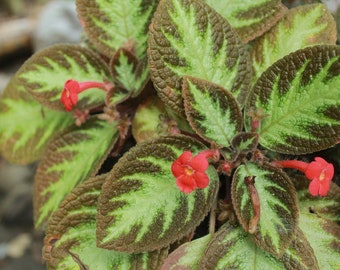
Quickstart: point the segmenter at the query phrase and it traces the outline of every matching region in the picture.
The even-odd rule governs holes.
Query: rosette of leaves
[[[236,0],[222,1],[187,0],[131,1],[77,0],[77,10],[91,44],[91,48],[74,45],[59,45],[38,53],[24,65],[10,83],[1,99],[0,116],[10,128],[0,133],[1,151],[10,157],[11,150],[17,151],[23,161],[41,159],[37,172],[35,188],[35,220],[38,227],[48,226],[43,251],[49,269],[258,269],[332,269],[339,264],[339,189],[333,184],[328,197],[320,199],[308,195],[306,185],[293,185],[307,180],[287,173],[270,163],[270,156],[310,154],[336,145],[340,138],[340,48],[334,44],[334,22],[322,5],[311,5],[287,11],[279,1],[261,0],[240,2]],[[210,148],[221,153],[219,160],[212,160],[206,172],[210,183],[205,189],[196,189],[188,194],[180,192],[170,166],[186,150],[195,155]],[[58,100],[64,83],[71,76],[81,80],[110,81],[114,86],[107,94],[96,89],[81,94],[76,109],[82,112],[89,110],[89,118],[80,126],[72,125],[72,117],[66,113]],[[24,114],[14,101],[18,96],[24,109],[30,107],[35,122],[23,133],[25,117],[13,125],[9,119]],[[301,20],[305,21],[303,38],[299,39]],[[104,160],[109,169],[104,175],[100,169]],[[35,132],[45,139],[36,145]],[[130,125],[136,143],[129,140]],[[243,42],[260,36],[249,45]],[[298,40],[293,45],[282,40]],[[110,153],[117,155],[113,162]]]
[[[91,46],[62,44],[53,46],[38,52],[25,62],[8,85],[1,97],[1,125],[0,130],[1,154],[12,161],[25,164],[40,160],[35,181],[35,194],[34,207],[35,225],[40,228],[44,227],[49,217],[66,195],[78,184],[97,173],[118,140],[123,141],[125,138],[122,131],[131,114],[123,105],[118,113],[120,117],[111,119],[109,115],[97,117],[103,110],[104,105],[113,114],[119,110],[116,105],[139,95],[148,79],[148,70],[145,59],[148,26],[157,3],[153,1],[115,1],[116,9],[106,9],[110,1],[77,1],[78,12],[86,33],[92,42]],[[110,82],[113,86],[108,93],[98,89],[90,89],[80,94],[73,115],[66,112],[60,98],[64,83],[70,79],[82,81]],[[91,17],[88,17],[88,9],[91,9]],[[92,37],[100,37],[96,43]],[[85,118],[87,123],[79,126]],[[79,120],[74,125],[74,117]],[[111,30],[120,29],[119,33]]]

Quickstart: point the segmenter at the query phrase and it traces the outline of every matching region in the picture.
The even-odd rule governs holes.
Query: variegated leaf
[[[182,193],[176,185],[176,181],[171,171],[171,164],[187,149],[195,154],[205,148],[202,144],[195,140],[185,136],[169,136],[167,137],[160,137],[154,140],[143,142],[132,148],[119,160],[112,170],[103,186],[103,190],[99,198],[98,206],[97,231],[98,246],[125,252],[136,252],[149,251],[162,248],[190,233],[195,229],[207,214],[210,209],[218,188],[218,176],[214,167],[209,167],[207,171],[210,182],[207,188],[197,189],[189,194]]]
[[[180,114],[184,113],[182,97],[181,98],[182,79],[184,75],[196,77],[218,84],[232,92],[239,102],[243,103],[249,85],[251,73],[249,71],[248,54],[244,47],[226,20],[201,0],[165,0],[161,1],[155,13],[150,29],[149,48],[148,52],[151,77],[158,91],[160,98],[175,111]]]
[[[237,216],[244,229],[247,231],[252,227],[251,222],[255,215],[253,208],[253,196],[252,191],[244,180],[248,177],[255,177],[255,182],[253,186],[256,190],[259,198],[255,198],[260,206],[259,220],[257,225],[257,229],[253,232],[253,237],[256,244],[263,249],[273,254],[274,256],[281,257],[291,242],[296,231],[298,220],[298,210],[296,194],[294,187],[288,176],[283,172],[267,163],[261,165],[253,163],[248,163],[238,167],[234,174],[232,184],[232,201]]]
[[[199,259],[203,257],[207,246],[211,239],[211,234],[205,236],[186,243],[182,245],[172,252],[165,261],[161,269],[164,270],[172,270],[176,269],[187,270],[199,270],[198,265],[200,260]]]
[[[136,142],[140,142],[144,141],[164,135],[169,135],[172,127],[172,125],[176,125],[176,122],[170,118],[168,116],[164,108],[164,105],[157,96],[151,96],[138,105],[132,125],[132,133]]]
[[[300,216],[299,226],[303,231],[310,244],[314,250],[316,257],[318,261],[319,268],[323,270],[330,270],[337,269],[340,264],[340,242],[339,238],[340,234],[340,226],[337,224],[318,215],[317,214],[303,211]],[[339,210],[338,213],[339,216]]]
[[[17,78],[13,77],[5,89],[0,99],[0,149],[1,155],[11,162],[17,163],[26,164],[39,160],[42,156],[46,146],[51,137],[68,126],[72,124],[74,120],[70,114],[63,112],[54,111],[44,107],[32,98],[30,94],[21,86],[17,82]]]
[[[121,88],[126,90],[126,97],[134,97],[138,95],[143,89],[149,78],[149,71],[146,58],[143,58],[140,62],[132,53],[125,49],[119,49],[115,54],[113,58],[110,63],[110,68],[114,78],[115,85]],[[110,104],[116,104],[118,99],[114,96],[112,96],[112,101],[110,101]]]
[[[149,253],[135,254],[122,253],[110,250],[101,249],[96,246],[96,236],[95,232],[96,228],[97,199],[101,191],[101,187],[106,177],[105,175],[100,175],[89,179],[75,188],[65,199],[61,204],[57,211],[53,214],[48,225],[45,240],[43,256],[47,264],[48,269],[92,269],[109,270],[113,269],[118,270],[140,270],[159,269],[167,254],[167,248]]]
[[[185,113],[190,124],[193,129],[198,135],[212,143],[215,143],[220,146],[228,147],[233,137],[242,130],[243,124],[242,114],[239,106],[232,94],[223,88],[217,85],[201,79],[185,76],[183,80],[183,94]]]
[[[84,28],[90,39],[98,49],[103,54],[110,58],[114,55],[115,51],[121,48],[126,48],[134,52],[134,53],[139,60],[145,56],[147,44],[147,34],[148,28],[153,12],[157,6],[158,0],[116,0],[112,1],[104,0],[95,0],[91,1],[83,0],[78,0],[76,1],[78,13],[83,24]]]
[[[282,20],[279,21],[270,31],[266,33],[255,42],[252,48],[252,54],[253,65],[255,73],[255,77],[259,78],[262,73],[278,60],[292,52],[310,46],[321,44],[327,44],[334,45],[336,41],[336,29],[335,22],[332,15],[324,4],[314,4],[312,5],[305,5],[294,8],[288,11]]]
[[[312,197],[308,191],[309,180],[303,179],[294,179],[303,185],[299,186],[298,194],[300,213],[299,226],[303,231],[314,250],[318,263],[320,269],[325,270],[337,269],[340,264],[340,194],[340,188],[332,182],[330,190],[326,197]]]
[[[250,269],[273,270],[318,270],[317,263],[312,249],[308,243],[302,232],[298,229],[296,234],[290,246],[283,255],[281,259],[278,259],[258,247],[252,240],[249,234],[248,234],[240,227],[236,227],[226,223],[220,228],[218,232],[214,234],[213,238],[207,247],[198,269],[210,270],[219,269],[235,269],[239,270]]]
[[[61,110],[65,110],[63,105],[60,100],[62,90],[66,81],[70,79],[76,80],[80,82],[90,81],[102,82],[110,77],[108,68],[101,59],[90,50],[77,45],[55,45],[40,51],[33,55],[19,70],[16,75],[18,79],[13,87],[23,87],[32,94],[33,97],[42,104],[52,109]],[[105,92],[102,90],[94,88],[86,91],[80,94],[78,103],[75,107],[76,109],[93,108],[98,106],[104,104]]]
[[[340,225],[340,187],[336,184],[332,182],[330,184],[330,189],[326,196],[322,197],[318,197],[312,196],[309,192],[308,188],[310,181],[303,177],[294,180],[299,181],[297,189],[298,189],[299,208],[301,212],[308,213],[313,213],[327,220],[330,220]]]
[[[281,2],[281,0],[245,0],[241,1],[237,0],[225,0],[221,1],[211,0],[204,0],[208,4],[228,20],[231,25],[240,37],[243,42],[245,43],[259,36],[267,31],[281,19],[287,9]]]
[[[255,150],[258,144],[258,135],[257,133],[247,132],[240,132],[232,139],[231,144],[232,147],[239,152],[242,153],[246,154]]]
[[[256,83],[246,106],[247,116],[254,112],[263,116],[258,129],[260,144],[269,149],[278,152],[290,154],[301,154],[315,152],[332,146],[339,142],[340,136],[340,93],[339,89],[340,85],[340,46],[321,45],[303,49],[295,52],[278,61],[263,73]],[[246,127],[250,130],[250,122]]]
[[[35,179],[34,196],[34,215],[36,227],[44,227],[46,222],[53,211],[55,211],[62,200],[79,183],[85,180],[90,176],[95,174],[118,138],[118,131],[115,126],[115,123],[111,124],[93,117],[80,127],[75,127],[65,132],[60,136],[54,138],[48,146],[44,157],[38,167]]]

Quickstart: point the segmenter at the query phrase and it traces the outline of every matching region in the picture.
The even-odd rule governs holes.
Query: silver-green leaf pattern
[[[205,2],[211,6],[225,18],[226,18],[244,43],[245,43],[259,36],[267,31],[281,19],[287,9],[281,2],[281,0],[227,0],[220,1],[212,0],[205,0]]]
[[[340,264],[340,203],[340,188],[335,183],[331,183],[330,191],[326,197],[313,197],[309,194],[308,189],[309,180],[299,178],[295,180],[302,184],[299,188],[298,192],[299,206],[300,211],[299,226],[303,231],[313,249],[314,249],[315,255],[318,261],[319,268],[323,270],[329,270],[336,269]]]
[[[0,101],[0,149],[1,155],[11,162],[23,164],[27,164],[41,159],[46,146],[49,141],[56,133],[60,132],[67,127],[73,124],[74,119],[71,115],[65,112],[54,111],[44,107],[30,96],[23,87],[18,85],[16,77],[13,77],[5,89],[1,96]]]
[[[259,201],[260,214],[258,224],[253,236],[255,243],[265,250],[273,254],[274,256],[281,257],[291,242],[295,234],[298,222],[298,210],[296,193],[293,185],[287,174],[267,163],[260,164],[252,163],[248,163],[238,167],[234,173],[232,185],[232,200],[237,217],[245,230],[248,231],[250,223],[256,213],[253,209],[253,202],[252,195],[245,180],[248,177],[255,177],[255,182],[253,185],[258,194],[257,202]]]
[[[162,266],[162,270],[172,270],[176,269],[187,270],[199,270],[198,265],[200,261],[199,258],[203,257],[205,251],[207,246],[211,239],[212,235],[210,234],[186,243],[179,247],[169,255]]]
[[[139,62],[136,58],[132,53],[125,49],[119,49],[115,54],[110,63],[111,72],[113,75],[115,86],[118,86],[126,91],[126,97],[136,97],[143,89],[149,78],[149,71],[146,58],[145,58],[140,61]],[[112,96],[112,102],[110,99],[110,104],[114,104],[117,103],[115,96]]]
[[[338,143],[340,138],[340,93],[339,89],[340,85],[340,47],[329,45],[318,45],[320,46],[309,47],[295,52],[278,61],[263,73],[254,86],[246,107],[246,114],[250,115],[255,112],[263,117],[257,130],[259,134],[259,143],[263,146],[277,152],[292,154],[301,154],[315,152],[332,146]],[[246,128],[251,129],[250,118]]]
[[[102,249],[96,246],[96,226],[97,200],[101,191],[101,187],[107,175],[100,175],[89,179],[75,188],[65,199],[61,204],[57,211],[51,217],[46,233],[43,257],[47,264],[48,269],[63,269],[76,270],[80,269],[121,270],[142,270],[159,269],[165,258],[168,252],[166,248],[149,253],[133,254],[122,253],[115,251]]]
[[[185,194],[177,187],[175,179],[171,171],[171,165],[185,150],[192,151],[194,155],[205,148],[201,143],[189,137],[179,135],[162,137],[141,143],[130,149],[118,162],[113,168],[103,186],[103,190],[98,200],[97,232],[98,246],[125,252],[136,252],[149,251],[162,248],[187,235],[195,229],[207,214],[210,209],[218,188],[218,176],[216,170],[210,166],[207,171],[210,182],[207,188],[197,189],[189,194]]]
[[[324,4],[315,4],[311,5],[303,5],[289,10],[285,15],[272,29],[256,40],[252,47],[252,60],[255,73],[255,78],[259,78],[263,72],[278,60],[292,52],[310,46],[321,44],[326,44],[335,45],[336,39],[336,26],[332,15]]]
[[[183,101],[181,96],[182,80],[184,75],[192,76],[218,84],[230,91],[242,105],[250,82],[251,71],[249,72],[248,54],[241,42],[227,21],[214,10],[201,0],[167,0],[161,1],[155,13],[149,32],[149,47],[148,51],[151,76],[160,97],[163,101],[175,111],[180,114],[184,114]]]
[[[24,87],[27,91],[31,93],[33,97],[43,105],[52,109],[65,111],[64,107],[60,100],[62,90],[66,81],[70,79],[76,80],[80,82],[90,81],[99,82],[103,82],[110,78],[108,67],[95,53],[90,50],[78,45],[55,45],[35,53],[19,70],[16,75],[18,84],[13,87]],[[105,95],[105,91],[94,88],[79,94],[79,100],[74,109],[94,108],[104,103]]]
[[[34,195],[34,210],[35,226],[43,228],[51,213],[56,210],[58,206],[65,196],[70,193],[75,186],[96,173],[109,152],[117,140],[119,133],[115,123],[111,124],[93,117],[80,127],[74,127],[66,131],[61,135],[54,138],[47,147],[45,155],[38,167],[35,178]]]
[[[121,48],[127,48],[133,50],[138,60],[144,57],[146,53],[147,41],[147,33],[152,14],[156,7],[158,2],[157,0],[116,0],[112,1],[104,0],[95,0],[91,1],[83,0],[76,0],[77,10],[81,20],[83,22],[85,31],[88,35],[92,43],[93,42],[100,52],[110,58],[114,55],[115,51]]]
[[[308,242],[301,231],[298,229],[289,247],[280,259],[276,258],[256,245],[250,236],[240,227],[226,223],[216,232],[208,245],[200,262],[198,269],[212,270],[219,269],[225,269],[246,270],[250,269],[273,270],[319,270],[313,251]]]
[[[183,96],[186,116],[193,130],[203,138],[220,146],[229,147],[232,139],[236,134],[242,130],[243,125],[242,114],[239,106],[233,95],[223,88],[217,85],[201,79],[185,76],[183,80]]]

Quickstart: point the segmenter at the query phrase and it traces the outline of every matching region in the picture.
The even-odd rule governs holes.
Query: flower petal
[[[177,178],[181,176],[186,174],[185,171],[185,170],[188,165],[188,163],[192,156],[192,154],[190,151],[186,151],[182,153],[180,157],[173,162],[171,168],[173,175]]]
[[[310,163],[305,172],[306,177],[311,180],[315,178],[319,178],[321,173],[322,173],[323,169],[322,165],[319,163],[315,161],[314,161]]]
[[[319,194],[320,183],[317,178],[316,178],[312,180],[309,186],[309,191],[311,195],[316,196]]]
[[[193,176],[183,175],[177,178],[176,179],[176,184],[181,191],[188,194],[189,193],[193,191],[197,186],[194,180]]]
[[[199,172],[195,172],[194,176],[193,174],[197,187],[200,188],[204,188],[208,186],[209,182],[209,178],[206,173]]]
[[[322,196],[326,196],[330,188],[330,182],[326,182],[324,181],[320,183],[319,190],[319,195]]]
[[[205,172],[206,169],[208,168],[209,164],[208,160],[207,160],[205,155],[203,155],[199,154],[195,156],[189,161],[189,165],[196,171]]]

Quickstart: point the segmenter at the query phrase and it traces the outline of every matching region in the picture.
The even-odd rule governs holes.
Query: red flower
[[[209,163],[207,159],[211,157],[215,157],[219,156],[219,152],[214,150],[205,150],[193,157],[191,151],[185,151],[178,159],[174,161],[171,168],[172,172],[176,179],[176,183],[178,187],[181,191],[185,193],[189,193],[198,188],[204,188],[208,186],[209,182],[209,178],[206,173]]]
[[[75,106],[78,100],[78,94],[80,93],[80,89],[79,84],[77,81],[73,80],[67,80],[65,84],[61,96],[61,101],[64,105],[64,106],[67,111],[71,111],[73,107],[74,106]]]
[[[320,195],[321,196],[326,196],[328,191],[330,188],[330,183],[334,175],[334,168],[333,164],[326,162],[323,158],[317,157],[316,156],[315,161],[314,161],[310,163],[305,172],[306,177],[311,180],[312,180],[309,186],[309,192],[314,196]]]
[[[88,89],[93,88],[98,88],[106,91],[107,89],[110,85],[102,82],[80,82],[70,79],[72,80],[67,80],[64,85],[64,88],[61,95],[61,101],[64,105],[64,106],[67,111],[71,111],[74,106],[75,106],[78,100],[78,94]]]
[[[329,163],[322,158],[318,157],[315,157],[315,161],[308,163],[296,160],[290,160],[276,161],[273,163],[285,168],[293,168],[299,170],[305,174],[305,175],[311,182],[309,186],[309,191],[311,195],[315,196],[319,195],[322,196],[326,196],[330,188],[330,183],[334,175],[334,168],[333,164]]]

